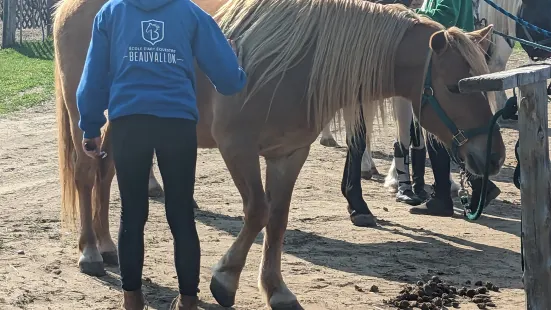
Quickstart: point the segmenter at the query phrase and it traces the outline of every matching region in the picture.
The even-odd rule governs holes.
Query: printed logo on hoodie
[[[127,55],[123,57],[126,58],[131,62],[158,63],[163,63],[174,64],[178,61],[182,61],[183,60],[176,57],[176,49],[164,48],[160,46],[165,37],[165,23],[162,21],[151,19],[149,20],[141,21],[141,30],[142,38],[146,44],[139,46],[129,46]],[[157,43],[161,43],[157,47]]]

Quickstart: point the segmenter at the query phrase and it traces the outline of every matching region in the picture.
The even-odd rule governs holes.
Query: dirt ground
[[[395,202],[393,196],[383,188],[383,176],[363,183],[365,200],[379,219],[380,228],[376,229],[355,228],[349,220],[344,199],[340,193],[340,183],[345,157],[345,149],[323,147],[316,141],[296,185],[285,242],[282,267],[284,279],[306,309],[386,309],[383,299],[394,297],[405,283],[413,283],[423,276],[439,273],[441,278],[457,285],[468,281],[490,281],[501,288],[500,293],[490,293],[498,309],[520,309],[524,307],[524,292],[521,285],[519,192],[511,182],[515,162],[513,150],[518,131],[504,128],[503,132],[507,147],[507,160],[501,173],[493,178],[502,190],[501,196],[487,208],[483,217],[474,223],[464,220],[459,212],[452,218],[437,218],[409,215],[406,206]],[[110,269],[107,276],[96,278],[80,274],[77,267],[77,234],[60,230],[59,214],[60,194],[57,171],[57,153],[54,110],[48,105],[0,118],[0,309],[118,309],[121,297],[117,269]],[[197,221],[202,250],[200,297],[203,309],[219,309],[208,288],[212,267],[228,248],[241,227],[242,219],[241,199],[217,150],[200,150],[197,171],[196,198],[200,206]],[[151,309],[166,309],[177,292],[171,236],[166,222],[162,203],[152,199],[146,233],[146,255],[144,271],[144,287]],[[259,235],[249,254],[247,264],[242,274],[235,309],[262,309],[264,305],[256,285],[263,237]],[[391,123],[387,128],[381,128],[374,141],[375,160],[381,173],[386,173],[389,166],[394,129]],[[112,190],[111,230],[115,239],[118,228],[119,204],[118,191],[115,183]],[[525,56],[514,55],[509,66],[514,67],[526,62]],[[465,301],[461,305],[461,309],[477,309],[476,305]],[[379,287],[379,293],[368,292],[372,284]],[[432,182],[431,170],[427,167],[427,183]]]

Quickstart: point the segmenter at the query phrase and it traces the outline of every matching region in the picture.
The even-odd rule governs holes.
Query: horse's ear
[[[433,51],[435,54],[439,55],[443,54],[446,50],[448,46],[448,41],[446,37],[444,29],[435,33],[431,36],[430,41],[430,47]]]
[[[467,34],[472,41],[480,46],[485,53],[487,52],[491,43],[490,36],[494,27],[491,23],[490,25],[475,31],[467,33]]]

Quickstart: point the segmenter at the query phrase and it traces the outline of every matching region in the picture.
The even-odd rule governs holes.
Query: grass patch
[[[525,52],[521,45],[518,41],[515,41],[515,44],[513,50],[516,52],[521,52],[525,53]]]
[[[0,114],[3,114],[30,107],[43,103],[51,99],[54,93],[53,62],[53,44],[51,40],[43,42],[25,42],[12,48],[0,49]]]

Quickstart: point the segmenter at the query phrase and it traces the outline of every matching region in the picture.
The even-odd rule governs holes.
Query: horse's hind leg
[[[330,130],[331,121],[323,128],[321,135],[320,142],[321,145],[328,147],[337,147],[339,146],[335,139],[334,138]]]
[[[296,150],[288,156],[280,158],[266,158],[266,195],[270,208],[268,225],[266,227],[263,246],[263,255],[260,268],[259,283],[259,287],[264,294],[271,309],[302,309],[295,296],[286,286],[281,274],[281,264],[282,244],[288,221],[289,208],[295,183],[302,168],[309,154],[309,147]]]
[[[112,181],[115,175],[115,170],[112,156],[108,156],[101,164],[102,176],[101,181],[95,185],[99,186],[99,208],[100,208],[93,221],[94,228],[96,235],[98,248],[105,264],[116,266],[118,265],[118,255],[117,248],[111,237],[109,226],[109,208],[110,194]],[[107,147],[110,149],[102,149],[108,154],[113,155],[111,154],[110,146]],[[110,143],[109,139],[107,136],[104,141],[104,145]]]
[[[268,207],[262,183],[259,157],[252,140],[239,135],[234,141],[231,137],[225,137],[220,139],[219,149],[229,171],[243,199],[244,211],[244,224],[238,236],[226,253],[214,267],[210,287],[211,292],[216,300],[221,306],[230,307],[234,305],[236,292],[238,288],[240,275],[244,267],[248,253],[257,235],[266,225],[268,221]]]
[[[373,124],[373,119],[365,119],[366,127],[366,148],[363,154],[361,164],[361,177],[366,180],[370,180],[373,175],[380,175],[377,169],[374,161],[372,157],[371,142],[371,136]]]
[[[152,166],[150,170],[150,171],[148,187],[148,196],[151,197],[161,197],[165,194],[164,193],[163,189],[157,180],[154,174],[153,169],[153,164]],[[153,163],[156,162],[153,160]],[[152,158],[155,159],[155,155],[154,158]]]
[[[80,222],[81,228],[79,242],[79,250],[81,254],[79,261],[79,269],[84,273],[93,276],[101,276],[105,274],[103,259],[97,247],[97,241],[93,223],[92,206],[92,194],[95,178],[95,171],[98,169],[96,160],[90,158],[84,154],[82,148],[77,148],[77,155],[75,175],[75,181],[78,193],[80,213]],[[75,145],[81,146],[80,137],[83,135],[75,130],[73,133],[73,138],[79,141]]]

